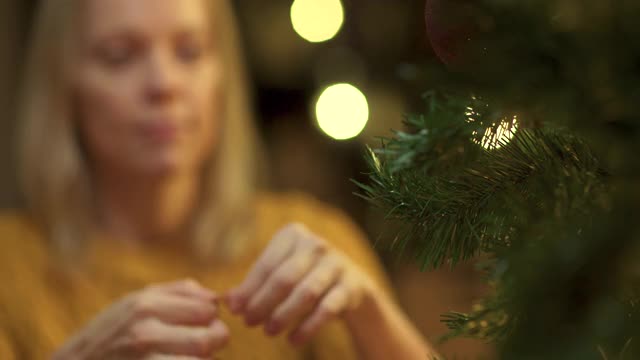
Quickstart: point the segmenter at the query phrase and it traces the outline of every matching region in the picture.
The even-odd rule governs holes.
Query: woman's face
[[[104,171],[117,171],[129,174],[162,176],[199,170],[214,148],[221,119],[221,61],[212,34],[204,0],[85,0],[83,9],[79,61],[75,82],[75,92],[82,142],[94,167]]]

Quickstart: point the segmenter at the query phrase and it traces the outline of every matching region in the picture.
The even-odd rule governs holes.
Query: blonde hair
[[[23,92],[18,116],[20,132],[19,145],[20,182],[27,207],[44,231],[54,247],[64,256],[77,255],[90,235],[93,198],[86,157],[82,150],[73,119],[74,113],[71,83],[71,67],[74,45],[74,35],[78,33],[81,0],[52,1],[46,0],[41,3],[35,22],[26,67]],[[230,259],[239,253],[248,238],[249,204],[255,194],[255,148],[256,140],[247,88],[247,81],[233,12],[228,0],[205,0],[210,6],[211,20],[214,26],[225,69],[225,98],[223,108],[225,112],[219,143],[204,176],[206,181],[201,205],[194,221],[191,245],[193,252],[203,258]]]

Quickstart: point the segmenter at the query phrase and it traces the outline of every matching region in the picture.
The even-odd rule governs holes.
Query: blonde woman
[[[28,211],[4,214],[0,219],[0,279],[0,359],[201,359],[214,357],[228,359],[428,359],[431,351],[390,299],[382,271],[362,235],[342,214],[304,196],[257,193],[254,185],[253,136],[241,62],[229,2],[220,0],[43,0],[38,13],[28,60],[20,122],[23,188]]]

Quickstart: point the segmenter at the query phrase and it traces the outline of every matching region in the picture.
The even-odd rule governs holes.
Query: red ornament
[[[473,36],[477,32],[476,27],[473,8],[473,0],[426,0],[425,9],[425,13],[426,31],[432,47],[436,55],[447,65],[458,65],[464,63],[460,56],[464,53],[465,45],[471,41]]]

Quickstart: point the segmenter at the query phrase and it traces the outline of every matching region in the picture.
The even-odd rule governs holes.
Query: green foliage
[[[387,211],[388,217],[406,224],[390,244],[391,248],[417,262],[424,270],[454,265],[482,254],[487,261],[482,266],[494,291],[486,299],[481,299],[470,313],[453,312],[442,316],[451,331],[444,339],[463,335],[497,343],[503,359],[640,359],[640,173],[640,120],[636,111],[640,98],[640,29],[633,24],[640,14],[640,3],[628,1],[529,0],[525,1],[479,0],[472,4],[485,30],[476,34],[465,51],[470,61],[454,72],[426,67],[426,83],[447,91],[425,93],[425,112],[405,117],[407,128],[381,140],[380,147],[368,152],[370,182],[359,184],[362,196]],[[497,136],[502,131],[510,136]]]
[[[561,217],[572,211],[580,211],[586,203],[604,201],[600,188],[603,172],[589,148],[579,139],[560,130],[517,130],[509,144],[503,141],[499,150],[487,151],[478,144],[474,133],[486,133],[481,121],[469,122],[463,111],[473,104],[431,94],[427,98],[429,109],[426,115],[409,117],[406,123],[413,129],[413,133],[397,132],[393,139],[383,140],[382,147],[369,153],[368,161],[374,171],[370,174],[371,184],[360,184],[366,198],[385,208],[389,208],[388,216],[410,223],[406,231],[398,237],[399,241],[395,246],[405,250],[411,238],[418,251],[413,251],[424,268],[436,268],[448,263],[452,265],[475,256],[480,251],[498,250],[512,243],[521,228],[550,211]],[[476,99],[474,106],[480,105]]]

